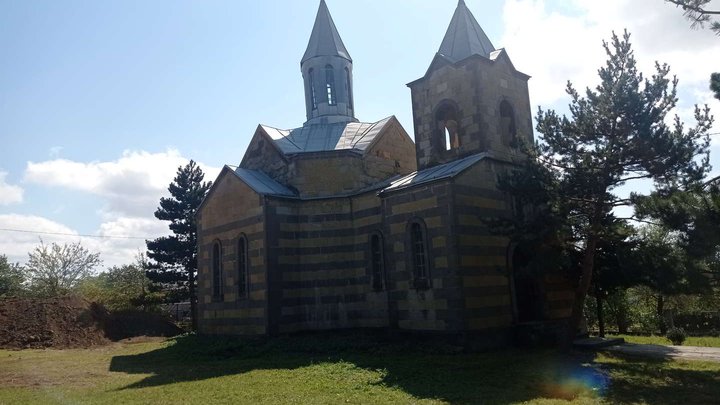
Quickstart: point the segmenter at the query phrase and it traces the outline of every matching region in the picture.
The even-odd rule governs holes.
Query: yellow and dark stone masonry
[[[491,233],[482,218],[513,215],[510,198],[497,189],[498,175],[516,166],[524,157],[517,147],[520,141],[533,142],[528,76],[516,70],[505,49],[495,49],[466,5],[460,1],[441,46],[424,77],[410,83],[415,142],[394,116],[372,123],[359,122],[354,113],[352,61],[325,4],[322,0],[301,69],[305,85],[307,120],[301,128],[285,130],[259,125],[238,168],[224,167],[198,212],[199,261],[198,284],[199,332],[204,334],[271,335],[304,331],[368,328],[474,336],[485,345],[502,345],[520,328],[541,328],[562,324],[570,314],[573,290],[561,272],[549,268],[542,274],[529,274],[521,256],[507,239]]]

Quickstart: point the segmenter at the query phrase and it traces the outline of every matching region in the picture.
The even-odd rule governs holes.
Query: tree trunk
[[[596,291],[596,306],[598,322],[599,332],[599,337],[605,337],[605,327],[603,315],[603,303],[600,291]]]
[[[659,294],[657,300],[657,310],[660,332],[662,336],[666,335],[667,331],[667,326],[665,322],[664,315],[664,296],[661,294]]]
[[[193,269],[187,267],[189,287],[190,302],[191,322],[191,326],[193,331],[197,331],[198,327],[197,314],[197,301],[195,283],[195,273]]]
[[[628,334],[628,319],[627,308],[626,303],[624,299],[624,291],[623,294],[623,300],[618,307],[617,315],[616,316],[618,332],[621,334]]]
[[[572,343],[576,336],[583,316],[584,302],[591,284],[597,243],[599,238],[594,233],[589,236],[583,257],[580,280],[575,292],[573,305],[567,332],[566,341],[562,343],[566,349],[571,347]]]

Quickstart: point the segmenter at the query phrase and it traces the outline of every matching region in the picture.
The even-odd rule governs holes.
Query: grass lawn
[[[630,343],[643,344],[668,345],[672,344],[666,337],[660,336],[642,336],[620,335],[607,336],[610,337],[619,337],[624,338],[626,342]],[[720,337],[688,337],[683,344],[685,346],[714,347],[720,348]]]
[[[0,351],[0,404],[123,404],[127,403],[170,404],[248,403],[253,404],[442,404],[530,404],[663,403],[704,404],[715,403],[720,396],[720,363],[660,361],[643,361],[590,354],[563,355],[551,350],[504,350],[485,353],[459,353],[456,347],[438,343],[388,341],[369,335],[305,336],[275,339],[267,342],[204,338],[188,336],[166,341],[126,342],[87,350],[44,350]]]

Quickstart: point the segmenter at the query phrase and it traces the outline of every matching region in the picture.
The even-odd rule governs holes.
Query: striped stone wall
[[[455,236],[457,240],[459,260],[459,270],[462,280],[467,330],[481,330],[510,327],[513,322],[513,311],[507,255],[508,239],[492,234],[482,219],[509,215],[507,198],[496,188],[498,165],[486,159],[455,178],[453,191],[457,229]]]
[[[384,291],[376,292],[372,290],[369,254],[369,234],[381,227],[380,199],[373,193],[354,197],[305,201],[279,200],[269,200],[267,208],[269,249],[271,333],[283,333],[299,331],[387,326],[387,295]]]
[[[266,333],[267,313],[266,250],[265,250],[263,197],[257,194],[229,170],[219,177],[211,194],[199,213],[198,220],[199,261],[198,282],[198,294],[199,332],[207,334],[226,334],[259,335]],[[213,279],[211,265],[212,248],[216,240],[222,244],[223,293],[221,301],[213,298]],[[247,293],[243,296],[239,295],[237,256],[238,240],[242,234],[247,240],[249,279],[247,285]]]
[[[463,326],[462,311],[463,303],[460,279],[454,269],[457,259],[455,246],[451,237],[454,232],[451,212],[452,203],[450,183],[445,181],[394,192],[383,196],[384,226],[387,237],[389,272],[388,282],[390,319],[391,326],[403,330],[444,332],[461,330]],[[408,223],[418,220],[425,224],[429,264],[430,284],[429,288],[417,288],[414,281]]]

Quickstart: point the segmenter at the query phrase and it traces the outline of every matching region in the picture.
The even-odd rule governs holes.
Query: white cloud
[[[101,224],[98,231],[92,235],[100,237],[81,236],[78,232],[67,226],[43,217],[11,214],[0,216],[0,227],[5,230],[0,232],[0,254],[6,254],[11,262],[26,262],[28,253],[38,246],[41,238],[45,243],[70,243],[79,242],[92,252],[99,252],[103,263],[102,268],[107,268],[118,265],[132,263],[137,252],[146,250],[144,237],[150,239],[169,234],[167,223],[147,218],[121,218]],[[25,232],[16,232],[6,230],[15,230]]]
[[[10,261],[24,263],[27,259],[27,254],[40,243],[40,238],[47,243],[58,242],[56,243],[70,242],[74,242],[78,240],[77,232],[66,226],[42,217],[12,214],[0,215],[0,228],[4,229],[0,233],[0,254],[7,255]],[[34,232],[42,232],[46,234],[32,233]]]
[[[26,182],[42,186],[57,187],[99,196],[105,205],[99,212],[99,227],[91,236],[83,236],[72,228],[39,216],[9,215],[0,215],[0,228],[32,231],[36,233],[0,232],[0,254],[6,254],[14,261],[25,262],[28,254],[39,242],[40,237],[47,242],[69,243],[79,241],[90,250],[100,252],[104,268],[133,262],[136,252],[146,250],[145,240],[169,234],[168,222],[156,220],[153,215],[162,196],[169,197],[168,186],[173,180],[178,168],[187,164],[188,160],[176,150],[169,150],[165,152],[125,151],[119,159],[112,161],[86,163],[62,159],[56,159],[38,163],[28,162],[24,178]],[[206,181],[214,180],[220,169],[199,164],[205,174]]]
[[[151,153],[143,151],[127,151],[117,160],[113,161],[84,163],[63,159],[57,159],[38,163],[28,162],[25,174],[25,181],[47,186],[61,187],[84,192],[102,197],[106,203],[104,210],[109,218],[126,216],[133,217],[151,217],[158,204],[160,197],[167,195],[167,188],[177,172],[177,168],[185,165],[189,161],[176,150],[169,150],[161,153]],[[213,180],[220,170],[200,164],[206,176],[206,181]]]
[[[558,108],[567,104],[567,97],[564,91],[566,82],[570,79],[578,90],[594,86],[597,82],[597,69],[604,64],[606,58],[602,45],[602,40],[609,40],[613,30],[620,35],[625,28],[633,35],[631,39],[640,70],[652,75],[655,61],[671,64],[671,74],[676,74],[680,80],[681,103],[688,106],[700,100],[691,99],[701,92],[708,93],[709,75],[720,66],[720,40],[709,30],[692,30],[689,23],[682,15],[682,11],[659,0],[572,0],[568,11],[554,11],[545,0],[507,0],[504,9],[504,23],[505,31],[500,44],[506,48],[518,69],[532,75],[531,84],[531,99],[540,106]],[[711,3],[712,7],[720,9],[720,0]],[[720,111],[720,103],[713,102],[716,111]]]
[[[0,205],[8,205],[17,203],[21,203],[23,199],[24,190],[20,187],[15,185],[8,184],[6,181],[7,172],[0,171]]]

